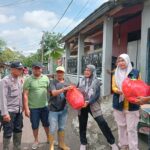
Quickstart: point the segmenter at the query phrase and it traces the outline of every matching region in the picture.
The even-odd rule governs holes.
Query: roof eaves
[[[66,35],[63,37],[61,41],[63,42],[70,38],[71,37],[75,35],[79,32],[86,26],[92,22],[93,22],[98,18],[99,18],[105,14],[107,12],[115,7],[116,7],[116,3],[109,1],[103,4],[92,13],[86,18],[78,25],[71,31]]]
[[[113,1],[109,1],[103,4],[87,17],[78,25],[71,31],[61,39],[61,42],[65,42],[66,41],[73,36],[77,35],[79,32],[89,24],[93,22],[98,18],[102,17],[104,14],[112,9],[114,9],[116,7],[121,6],[126,7],[131,6],[136,4],[141,3],[144,1],[142,0],[119,0],[112,2]]]

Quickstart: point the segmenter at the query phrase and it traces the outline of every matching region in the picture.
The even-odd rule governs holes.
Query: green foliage
[[[43,55],[48,56],[54,59],[55,60],[61,58],[64,52],[64,49],[60,48],[50,51],[48,51]]]
[[[31,55],[24,58],[23,63],[24,65],[28,67],[32,67],[32,65],[35,61],[36,62],[40,61],[40,55],[37,53],[33,53],[35,54],[31,54]]]
[[[0,58],[0,62],[10,62],[18,60],[19,61],[23,61],[24,57],[25,58],[20,52],[14,51],[8,48],[5,48],[5,50],[1,51]]]
[[[0,50],[1,50],[6,46],[6,42],[4,40],[0,39]]]
[[[44,32],[43,35],[41,42],[41,48],[37,50],[37,52],[26,57],[19,52],[11,50],[12,49],[6,48],[6,42],[0,39],[0,50],[3,50],[1,51],[0,52],[0,62],[9,62],[17,60],[22,62],[25,66],[31,67],[33,63],[34,62],[41,61],[42,59],[42,52],[43,54],[43,63],[47,63],[49,58],[54,60],[58,59],[63,56],[64,51],[63,46],[59,41],[61,40],[62,36],[62,35],[58,33],[54,33]]]
[[[60,33],[56,33],[58,34],[54,33],[44,32],[43,35],[41,42],[41,48],[40,52],[42,53],[43,51],[44,55],[44,60],[46,60],[47,62],[48,58],[57,59],[61,57],[62,57],[63,53],[64,53],[64,49],[61,47],[63,47],[62,44],[61,45],[59,41],[61,40],[62,36]]]

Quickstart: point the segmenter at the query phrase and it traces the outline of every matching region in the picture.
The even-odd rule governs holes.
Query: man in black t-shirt
[[[49,129],[50,133],[49,135],[50,145],[50,150],[54,150],[54,136],[57,125],[58,127],[58,144],[59,148],[64,149],[62,150],[67,150],[71,149],[64,143],[64,131],[67,119],[68,110],[66,102],[65,93],[68,89],[72,88],[71,86],[67,86],[69,85],[64,79],[64,74],[65,72],[64,67],[60,66],[56,68],[56,79],[55,79],[51,82],[49,92],[50,90],[51,97],[50,95],[49,108],[49,119],[50,125]]]

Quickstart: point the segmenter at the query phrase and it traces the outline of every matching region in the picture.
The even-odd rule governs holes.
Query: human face
[[[34,67],[32,68],[33,74],[35,77],[39,77],[42,73],[42,68],[38,67]]]
[[[120,57],[119,57],[117,61],[118,66],[122,69],[126,69],[127,67],[127,65],[124,59]]]
[[[11,68],[11,73],[14,77],[18,77],[22,75],[23,71],[23,68]]]
[[[64,72],[62,71],[58,71],[56,72],[57,76],[58,81],[59,80],[63,80],[64,78]]]
[[[84,71],[84,75],[86,78],[90,78],[92,74],[91,70],[88,68],[87,67]]]

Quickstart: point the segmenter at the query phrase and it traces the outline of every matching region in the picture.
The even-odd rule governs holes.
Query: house
[[[111,91],[111,76],[107,72],[107,70],[111,70],[112,63],[119,54],[124,53],[128,53],[131,59],[134,63],[134,67],[140,70],[142,77],[142,79],[149,83],[150,83],[150,0],[112,0],[103,4],[91,14],[86,18],[77,26],[61,39],[65,43],[66,55],[65,65],[66,69],[66,74],[71,80],[76,81],[82,76],[85,65],[91,63],[96,65],[98,77],[102,80],[102,95],[105,96],[110,95]]]

